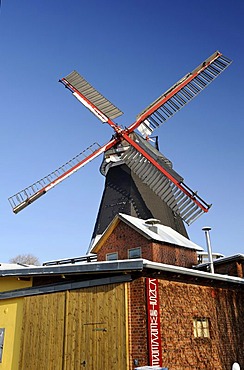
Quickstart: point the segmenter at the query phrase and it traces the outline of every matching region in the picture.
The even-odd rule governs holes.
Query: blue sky
[[[0,218],[0,262],[6,262],[17,254],[32,253],[42,262],[54,259],[83,255],[88,248],[103,190],[104,177],[98,172],[102,157],[95,160],[17,215],[13,214],[7,198],[51,172],[94,142],[106,143],[113,133],[110,127],[102,124],[57,81],[75,69],[125,113],[115,121],[125,127],[132,123],[138,113],[187,73],[191,71],[215,51],[219,50],[233,61],[232,65],[193,101],[155,132],[159,137],[160,151],[173,161],[175,170],[183,176],[187,185],[199,191],[199,195],[213,205],[208,214],[204,215],[187,229],[193,242],[205,247],[205,239],[202,227],[208,225],[212,227],[211,238],[213,250],[227,255],[244,252],[243,198],[244,110],[243,88],[244,76],[244,2],[240,0],[229,1],[209,0],[200,3],[196,1],[130,0],[117,1],[111,0],[71,1],[53,0],[31,1],[3,0],[0,12],[1,81],[0,88],[1,155]]]

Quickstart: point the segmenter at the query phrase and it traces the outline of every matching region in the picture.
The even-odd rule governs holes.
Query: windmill
[[[137,216],[143,218],[150,216],[160,219],[164,223],[187,236],[183,221],[189,225],[204,213],[208,212],[210,205],[203,200],[199,195],[184,183],[183,177],[173,170],[171,162],[154,146],[150,144],[149,139],[155,130],[169,119],[195,97],[230,65],[232,61],[217,51],[198,67],[182,78],[137,116],[136,121],[126,128],[122,128],[113,121],[124,113],[114,105],[94,88],[78,73],[74,71],[59,81],[87,108],[103,123],[110,125],[114,132],[112,138],[105,145],[93,144],[59,168],[40,180],[9,198],[14,213],[17,213],[36,200],[71,175],[101,154],[105,155],[100,170],[106,177],[106,184],[93,234],[93,238],[102,233],[117,212],[132,213],[132,208]],[[126,183],[123,188],[122,181]]]

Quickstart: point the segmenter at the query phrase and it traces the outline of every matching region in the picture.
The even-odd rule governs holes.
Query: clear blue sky
[[[187,229],[193,242],[206,247],[202,227],[208,225],[212,227],[211,237],[213,250],[226,254],[244,253],[243,197],[244,111],[244,0],[169,1],[155,0],[93,0],[89,1],[77,0],[39,0],[11,1],[3,0],[0,12],[0,67],[1,78],[0,89],[1,154],[0,219],[0,262],[6,262],[17,254],[32,253],[42,261],[86,254],[103,190],[104,179],[99,172],[101,157],[92,162],[17,215],[13,214],[7,198],[51,172],[94,142],[106,143],[113,133],[110,127],[102,124],[74,98],[57,80],[75,69],[125,113],[117,122],[122,125],[127,126],[134,121],[138,113],[184,75],[191,71],[217,49],[234,61],[229,68],[195,99],[158,130],[161,151],[173,161],[175,170],[183,176],[187,185],[199,191],[199,195],[213,205],[208,214],[203,216]]]

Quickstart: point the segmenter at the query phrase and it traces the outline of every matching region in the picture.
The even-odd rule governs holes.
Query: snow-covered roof
[[[145,237],[152,240],[162,243],[168,243],[173,245],[196,250],[197,251],[203,251],[203,248],[182,235],[170,227],[161,224],[160,221],[153,219],[145,220],[141,219],[121,213],[118,213],[112,221],[102,235],[97,236],[96,240],[94,240],[89,250],[89,253],[96,253],[100,248],[106,239],[113,231],[119,221],[122,221],[141,234]]]
[[[156,241],[163,242],[192,249],[199,251],[203,251],[203,248],[185,237],[170,227],[168,226],[162,225],[159,221],[155,220],[144,220],[124,214],[120,213],[119,215],[120,219],[124,220],[128,224],[140,231],[151,239]]]
[[[24,268],[26,269],[27,268],[37,267],[38,266],[24,264],[18,263],[0,263],[0,270],[12,270]]]

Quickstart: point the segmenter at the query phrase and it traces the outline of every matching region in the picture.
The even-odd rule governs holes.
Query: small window
[[[194,337],[197,338],[208,338],[210,337],[209,324],[209,319],[207,318],[197,318],[193,320]]]
[[[137,248],[129,249],[128,252],[128,257],[129,259],[140,258],[141,256],[141,248],[139,247]]]
[[[203,262],[203,256],[199,254],[198,257],[198,264],[204,263]]]
[[[118,260],[118,252],[113,252],[115,253],[110,253],[106,254],[106,259],[107,261]]]

